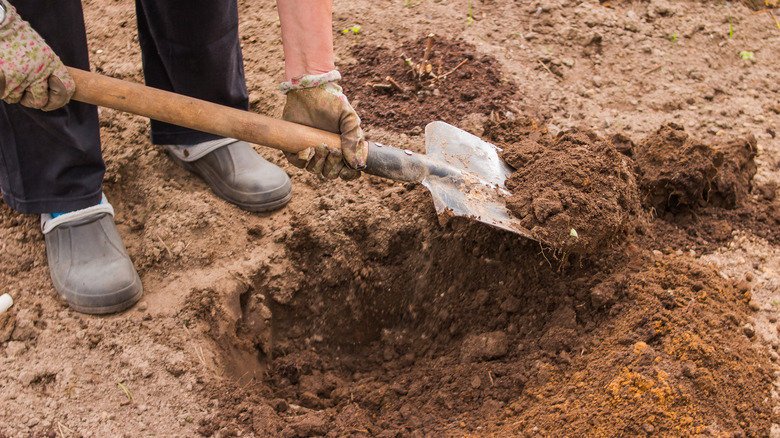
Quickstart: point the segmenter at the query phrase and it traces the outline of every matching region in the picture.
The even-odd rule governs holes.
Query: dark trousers
[[[97,112],[94,106],[73,101],[62,108],[50,113],[0,102],[0,184],[4,203],[22,213],[50,213],[72,211],[94,205],[100,202],[105,165],[102,158]],[[136,0],[139,40],[143,55],[144,72],[147,85],[241,109],[248,110],[248,95],[245,84],[242,56],[238,36],[237,0]],[[21,16],[33,26],[67,65],[89,70],[88,52],[80,0],[10,0]],[[151,135],[153,144],[193,144],[218,138],[213,135],[152,120]]]

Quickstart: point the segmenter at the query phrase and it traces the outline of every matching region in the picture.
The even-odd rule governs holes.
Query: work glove
[[[49,111],[62,107],[69,101],[75,90],[75,83],[60,59],[33,28],[20,17],[12,5],[5,3],[7,9],[5,19],[0,25],[0,95],[3,101],[10,104],[19,103],[27,107]]]
[[[351,180],[360,177],[360,170],[365,169],[368,150],[368,146],[360,126],[360,119],[337,83],[341,77],[338,71],[334,70],[325,74],[317,75],[306,75],[281,84],[280,89],[287,96],[282,118],[285,120],[340,134],[341,138],[341,146],[321,144],[296,153],[284,152],[288,161],[297,167],[304,168],[313,173],[320,174],[329,179],[340,177],[345,180]]]

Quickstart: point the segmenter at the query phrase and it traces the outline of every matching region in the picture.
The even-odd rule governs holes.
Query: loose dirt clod
[[[489,121],[485,128],[485,136],[504,149],[502,156],[506,162],[516,170],[505,183],[512,195],[507,199],[507,207],[537,239],[564,255],[589,253],[603,248],[617,237],[626,234],[632,223],[638,218],[640,209],[635,180],[630,159],[619,152],[610,142],[587,130],[562,132],[553,139],[545,128],[541,128],[532,119],[523,118],[499,122]]]
[[[745,201],[752,186],[752,178],[756,171],[754,159],[756,152],[756,140],[753,136],[712,146],[692,137],[680,126],[669,122],[638,143],[633,149],[633,157],[636,162],[640,190],[643,203],[661,213],[668,211],[679,211],[685,208],[698,208],[710,205],[733,208]]]

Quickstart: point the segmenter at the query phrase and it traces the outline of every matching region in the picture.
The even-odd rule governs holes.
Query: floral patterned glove
[[[323,144],[295,153],[285,153],[288,160],[297,167],[306,169],[314,173],[320,173],[329,180],[339,177],[345,180],[359,178],[361,169],[365,168],[368,150],[360,124],[360,119],[336,83],[341,77],[338,71],[334,70],[323,75],[306,75],[281,84],[280,89],[287,97],[282,119],[340,134],[341,138],[341,147]]]
[[[75,83],[60,59],[31,26],[20,17],[13,6],[6,3],[7,10],[5,19],[0,25],[0,96],[7,104],[20,103],[24,106],[49,111],[62,107],[69,101],[75,90]]]

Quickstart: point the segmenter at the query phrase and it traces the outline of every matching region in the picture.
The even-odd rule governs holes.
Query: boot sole
[[[127,289],[131,290],[137,288],[138,292],[128,299],[120,303],[108,306],[100,306],[98,307],[74,304],[67,300],[66,296],[63,294],[59,294],[73,310],[81,313],[98,315],[116,313],[123,311],[131,307],[139,301],[143,295],[143,289],[139,277],[136,277],[136,280]]]

